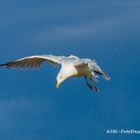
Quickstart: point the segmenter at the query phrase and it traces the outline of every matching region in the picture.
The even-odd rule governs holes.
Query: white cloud
[[[91,39],[109,39],[115,37],[124,36],[130,31],[131,33],[132,26],[139,26],[138,23],[140,23],[140,21],[138,18],[139,9],[134,10],[136,11],[128,11],[113,17],[108,17],[97,19],[92,19],[84,21],[78,21],[77,23],[73,24],[66,24],[62,26],[53,26],[49,29],[50,28],[45,28],[42,30],[37,31],[31,36],[33,43],[38,44],[45,44],[54,43],[58,44],[58,43],[76,40],[86,39],[84,40]]]

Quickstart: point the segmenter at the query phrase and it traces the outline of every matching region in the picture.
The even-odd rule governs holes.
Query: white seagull
[[[67,57],[63,56],[45,55],[35,55],[33,56],[25,57],[20,59],[3,64],[0,64],[0,66],[3,66],[9,68],[13,67],[20,68],[38,68],[42,63],[46,61],[51,64],[56,65],[61,65],[61,68],[57,76],[56,81],[57,79],[56,86],[58,89],[60,85],[64,80],[65,80],[71,77],[84,77],[86,81],[87,86],[92,90],[95,89],[98,94],[99,90],[95,85],[93,81],[97,79],[98,75],[102,76],[105,80],[109,80],[111,78],[106,74],[105,74],[95,61],[96,60],[86,59],[80,59],[79,57],[72,55],[71,55]],[[89,79],[91,83],[89,83]]]

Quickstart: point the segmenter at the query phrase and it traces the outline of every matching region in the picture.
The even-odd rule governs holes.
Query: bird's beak
[[[57,89],[58,88],[60,87],[60,83],[58,81],[56,84]]]

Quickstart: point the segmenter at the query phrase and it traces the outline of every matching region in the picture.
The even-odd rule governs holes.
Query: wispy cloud
[[[134,12],[130,11],[121,15],[114,17],[108,17],[100,19],[95,19],[84,21],[74,24],[69,24],[61,26],[54,26],[49,29],[47,29],[41,30],[35,33],[34,34],[32,37],[32,41],[36,43],[46,44],[51,43],[58,43],[68,41],[78,40],[85,39],[107,39],[117,36],[125,36],[130,29],[130,31],[132,30],[132,26],[135,26],[136,23],[137,25],[140,21],[137,17],[138,17],[138,14],[137,14],[139,11],[137,8]],[[133,22],[132,20],[133,18]]]
[[[20,127],[19,132],[22,128],[22,126],[26,127],[28,126],[28,122],[32,122],[30,121],[33,120],[39,119],[38,121],[42,124],[38,125],[38,128],[43,127],[43,124],[41,122],[40,117],[44,111],[45,109],[45,112],[49,112],[50,111],[52,107],[52,104],[49,100],[46,104],[46,99],[45,101],[41,100],[37,100],[21,99],[10,99],[8,100],[1,100],[0,103],[0,131],[7,129],[7,130],[12,129],[16,129],[12,131],[16,131],[18,127]],[[34,128],[34,124],[30,124],[30,127],[28,128]],[[21,128],[20,126],[21,124]],[[47,121],[47,118],[46,119]]]

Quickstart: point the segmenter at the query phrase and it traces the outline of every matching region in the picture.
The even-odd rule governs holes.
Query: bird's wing
[[[88,66],[88,63],[82,62],[81,63],[77,63],[73,66],[76,68],[85,67],[83,66]]]
[[[105,80],[110,80],[110,79],[109,75],[104,72],[97,64],[95,60],[94,60],[88,64],[91,69],[97,74],[101,75]]]
[[[102,70],[97,64],[95,60],[85,59],[82,60],[76,63],[78,64],[75,64],[75,67],[78,68],[86,66],[90,67],[88,68],[90,69],[95,73],[101,75],[104,79],[109,80],[110,80],[110,78],[107,74],[102,71]]]
[[[0,64],[0,66],[4,66],[8,68],[12,67],[23,68],[38,68],[43,62],[47,61],[49,63],[54,65],[61,64],[61,60],[65,57],[64,56],[60,56],[46,55],[34,55],[36,56],[32,56],[26,57],[13,61],[3,64]]]

